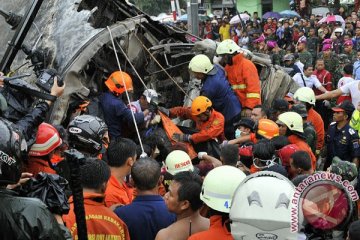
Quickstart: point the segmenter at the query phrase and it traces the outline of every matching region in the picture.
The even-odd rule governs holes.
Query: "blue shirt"
[[[158,195],[140,195],[135,198],[131,204],[117,208],[116,208],[115,212],[118,216],[128,227],[130,235],[130,240],[154,240],[158,232],[162,229],[167,227],[176,221],[176,216],[169,212],[162,197]]]
[[[122,133],[122,127],[125,123],[125,126],[133,123],[132,115],[131,111],[120,98],[109,92],[104,92],[100,97],[100,105],[102,108],[104,116],[104,119],[108,127],[110,139],[114,139],[120,137]],[[144,115],[141,111],[140,113],[134,113],[135,119],[137,124],[142,124],[144,121]]]
[[[358,60],[354,62],[353,67],[353,71],[354,79],[356,80],[360,80],[360,60]]]
[[[225,75],[225,71],[222,68],[215,64],[214,66],[216,70],[211,70],[217,73],[213,75],[208,75],[203,83],[203,86],[201,90],[201,95],[208,97],[212,102],[213,108],[224,116],[226,122],[231,121],[235,117],[241,113],[241,105],[239,100],[233,91]]]

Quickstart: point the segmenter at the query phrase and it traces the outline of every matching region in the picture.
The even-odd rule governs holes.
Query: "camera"
[[[54,79],[56,75],[57,77],[57,71],[54,69],[45,69],[40,71],[40,75],[36,82],[36,85],[43,90],[49,93],[51,92],[51,89],[54,83]],[[62,86],[63,84],[62,80],[58,77],[58,86]]]

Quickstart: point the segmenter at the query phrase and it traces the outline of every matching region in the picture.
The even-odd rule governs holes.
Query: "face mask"
[[[238,129],[236,129],[235,134],[235,138],[237,138],[241,137],[242,131]]]

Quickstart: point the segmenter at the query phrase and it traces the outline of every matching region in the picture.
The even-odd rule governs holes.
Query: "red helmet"
[[[46,123],[41,123],[43,124],[40,124],[37,132],[36,139],[35,143],[32,146],[29,153],[30,156],[43,156],[47,155],[62,144],[62,140],[57,130],[51,125]]]

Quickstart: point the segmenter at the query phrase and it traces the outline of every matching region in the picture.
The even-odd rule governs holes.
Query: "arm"
[[[250,141],[251,139],[250,135],[244,135],[246,136],[242,136],[236,139],[234,139],[229,141],[228,144],[241,144],[245,142]]]
[[[244,66],[243,75],[244,80],[245,78],[246,90],[246,99],[245,103],[243,107],[251,109],[255,106],[261,104],[260,94],[260,90],[261,86],[260,85],[260,81],[259,77],[257,73],[257,70],[254,64],[250,61],[246,61],[247,64]]]
[[[316,96],[316,100],[326,100],[334,98],[336,98],[342,95],[344,93],[340,90],[342,89],[338,89]]]
[[[157,233],[155,240],[166,240],[167,238],[167,234],[168,236],[167,231],[167,229],[166,228],[161,230]]]
[[[215,168],[221,166],[222,166],[222,162],[216,158],[206,154],[204,154],[201,159],[205,161],[206,162],[207,162],[211,163],[214,167]]]
[[[186,107],[176,107],[169,109],[170,111],[170,117],[179,117],[185,119],[192,119],[191,110],[190,108]]]

